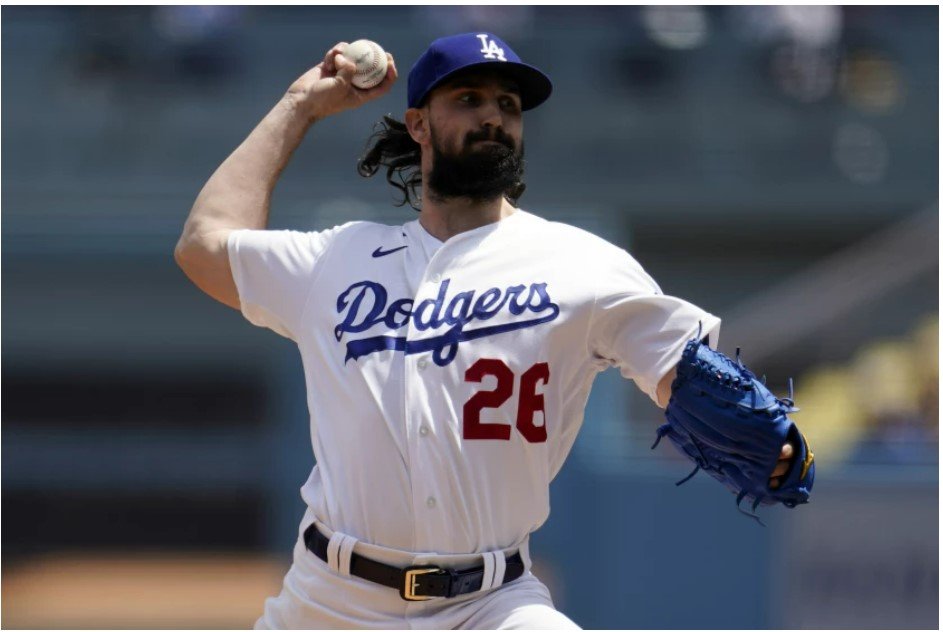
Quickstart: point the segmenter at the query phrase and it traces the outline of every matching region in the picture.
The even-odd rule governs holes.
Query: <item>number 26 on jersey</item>
[[[465,381],[479,383],[488,375],[493,376],[498,380],[494,390],[483,390],[476,392],[463,406],[463,438],[467,440],[510,440],[512,425],[505,423],[490,423],[481,421],[481,409],[501,407],[513,394],[516,375],[501,359],[481,358],[465,371]],[[521,375],[516,421],[516,430],[530,443],[546,443],[547,435],[544,395],[537,392],[537,385],[547,385],[550,375],[549,365],[544,362],[535,364]]]

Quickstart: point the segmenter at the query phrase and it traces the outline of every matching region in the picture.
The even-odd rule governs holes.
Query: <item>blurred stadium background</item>
[[[586,227],[629,249],[664,287],[724,317],[721,349],[743,346],[745,361],[781,393],[794,375],[800,422],[816,452],[819,482],[809,507],[763,511],[766,530],[738,514],[728,493],[706,476],[675,488],[689,468],[667,448],[648,451],[660,415],[633,386],[609,371],[596,382],[581,437],[553,488],[553,513],[532,541],[538,575],[551,586],[558,606],[586,628],[938,628],[938,9],[934,7],[508,7],[318,8],[232,7],[40,8],[7,6],[2,10],[2,266],[2,398],[2,627],[250,627],[267,596],[277,593],[303,509],[298,490],[312,465],[301,370],[295,347],[200,294],[173,265],[172,248],[201,184],[301,72],[338,39],[375,38],[397,57],[403,78],[387,99],[317,125],[287,171],[275,197],[272,226],[315,230],[353,219],[410,220],[414,211],[394,208],[383,179],[361,180],[353,168],[373,123],[385,112],[402,115],[406,70],[433,37],[468,30],[492,30],[554,77],[555,96],[526,118],[529,187],[521,205],[539,214]]]

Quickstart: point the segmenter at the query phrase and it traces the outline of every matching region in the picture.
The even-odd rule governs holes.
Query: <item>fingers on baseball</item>
[[[347,47],[347,42],[339,42],[328,50],[322,62],[324,70],[331,75],[336,74],[337,68],[335,61],[335,56],[342,54],[342,51]]]
[[[356,64],[351,60],[345,57],[341,52],[334,56],[334,63],[336,70],[336,76],[349,85],[352,85],[352,81],[357,69]]]

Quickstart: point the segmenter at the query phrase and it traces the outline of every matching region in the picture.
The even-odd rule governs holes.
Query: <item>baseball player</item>
[[[551,95],[551,80],[491,33],[470,33],[437,39],[411,68],[404,121],[387,118],[358,167],[365,176],[386,168],[388,179],[419,212],[418,218],[395,227],[357,220],[322,232],[265,231],[272,192],[293,151],[313,124],[387,94],[398,75],[391,55],[387,75],[379,86],[364,91],[351,86],[355,65],[342,54],[344,42],[329,49],[319,64],[304,74],[210,178],[194,204],[174,255],[188,277],[208,295],[242,312],[248,320],[296,341],[303,358],[315,465],[301,492],[308,507],[281,594],[267,600],[256,628],[578,629],[575,623],[555,609],[547,588],[531,573],[527,539],[549,516],[549,486],[573,445],[595,374],[614,365],[661,406],[668,404],[677,367],[692,339],[716,342],[720,319],[681,299],[665,295],[630,254],[587,232],[542,218],[515,205],[523,190],[524,112],[540,105]],[[793,441],[774,454],[768,485],[775,490],[795,461]]]

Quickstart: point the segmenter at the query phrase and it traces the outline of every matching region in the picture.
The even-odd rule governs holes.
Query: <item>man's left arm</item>
[[[664,294],[655,282],[627,252],[614,248],[600,248],[593,276],[595,298],[587,336],[588,350],[595,360],[617,367],[625,378],[632,379],[655,403],[664,408],[667,422],[658,429],[658,438],[666,437],[697,466],[690,476],[702,469],[735,493],[738,505],[748,498],[752,505],[782,503],[790,508],[808,501],[814,479],[814,459],[809,445],[789,416],[795,409],[790,398],[778,398],[740,362],[715,351],[721,319],[682,299]]]

